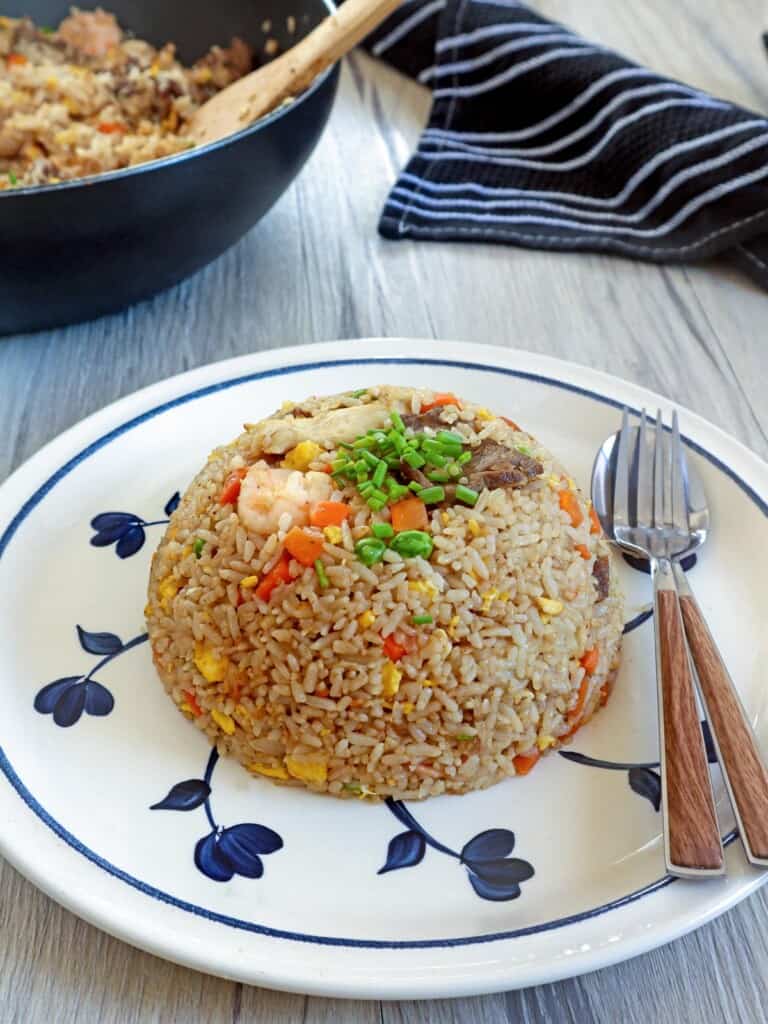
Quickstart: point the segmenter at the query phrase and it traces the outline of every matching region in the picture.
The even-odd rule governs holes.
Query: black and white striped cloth
[[[385,237],[502,242],[534,248],[610,252],[658,262],[701,260],[724,253],[768,289],[768,119],[648,70],[545,19],[514,0],[407,0],[369,42],[371,51],[432,88],[433,102],[429,124],[388,199],[379,226]]]

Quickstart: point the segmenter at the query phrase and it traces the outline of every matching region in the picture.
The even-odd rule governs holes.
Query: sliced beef
[[[597,558],[593,568],[593,575],[597,592],[597,603],[602,602],[609,596],[610,588],[610,563],[609,556],[605,555]]]
[[[438,406],[423,413],[415,414],[403,414],[402,419],[407,427],[417,432],[424,430],[424,428],[429,428],[434,430],[447,429],[451,429],[441,418],[443,411],[443,407]]]
[[[432,483],[420,469],[412,467],[405,461],[400,461],[399,475],[407,482],[415,482],[419,483],[421,487],[426,488],[432,486]]]
[[[485,439],[473,453],[472,459],[466,464],[465,473],[470,487],[476,490],[503,488],[521,488],[542,474],[544,466],[538,460],[515,449],[510,448],[490,439]]]

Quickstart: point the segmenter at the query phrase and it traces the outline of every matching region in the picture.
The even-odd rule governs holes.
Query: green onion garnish
[[[8,178],[10,185],[14,186],[18,184],[18,179],[13,171],[8,171]]]
[[[460,741],[470,741],[475,739],[477,735],[463,732],[456,734],[456,739]]]
[[[362,788],[361,784],[357,783],[343,783],[342,788],[346,791],[351,792],[357,794],[362,794]]]
[[[473,453],[468,451],[464,451],[460,456],[458,456],[456,461],[461,465],[465,464],[471,460]]]
[[[459,478],[462,475],[462,471],[461,467],[454,463],[449,465],[447,471],[450,478],[455,479]]]
[[[408,448],[402,453],[402,458],[411,468],[421,468],[425,463],[425,459],[415,450]]]
[[[445,430],[439,430],[436,436],[437,441],[445,444],[462,446],[466,443],[464,439],[460,434]]]
[[[382,540],[371,537],[359,540],[355,546],[355,552],[359,560],[366,566],[371,566],[381,561],[386,550],[386,545]]]
[[[381,522],[377,522],[372,525],[372,532],[376,538],[385,540],[394,537],[394,529],[389,523]]]
[[[408,485],[408,487],[411,491],[416,492],[420,491],[422,489],[422,485],[416,481],[411,481]]]
[[[479,497],[478,491],[460,484],[456,488],[456,498],[460,501],[468,505],[473,506],[475,505]]]
[[[358,466],[362,462],[371,468],[376,469],[381,460],[377,456],[367,449],[362,449],[360,452],[361,458],[358,463]]]
[[[366,435],[363,435],[355,440],[352,447],[357,451],[370,449],[374,447],[376,443],[374,438]]]
[[[522,454],[529,456],[533,455],[532,454],[531,450],[527,445],[521,444],[515,446],[516,450]]]
[[[368,393],[366,389],[361,389],[351,393],[351,397],[357,399]]]
[[[450,466],[448,470],[434,470],[427,473],[428,479],[435,483],[445,483],[449,481],[450,477]]]
[[[441,486],[432,486],[434,487],[423,488],[416,492],[418,497],[426,504],[437,504],[445,500],[445,489]]]
[[[317,559],[314,563],[315,572],[318,580],[318,583],[321,589],[326,589],[329,585],[329,581],[324,564],[321,559]]]
[[[422,615],[414,615],[411,622],[415,625],[424,625],[433,623],[433,617],[427,613]]]
[[[206,542],[201,538],[197,538],[194,543],[193,547],[194,555],[198,560],[201,556]]]
[[[394,409],[390,414],[390,418],[397,431],[402,434],[405,433],[406,427],[401,415]]]
[[[378,488],[380,488],[384,482],[389,467],[386,462],[380,460],[374,471],[372,478],[374,485]]]
[[[405,558],[416,557],[429,558],[433,549],[433,542],[431,536],[423,531],[410,530],[401,532],[395,536],[390,545],[391,549]]]

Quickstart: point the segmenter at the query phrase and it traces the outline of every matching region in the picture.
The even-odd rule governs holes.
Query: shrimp
[[[243,525],[252,532],[267,536],[282,530],[286,531],[293,526],[305,526],[309,521],[310,506],[329,499],[334,488],[328,474],[312,471],[305,473],[295,470],[266,467],[263,463],[252,466],[243,480],[238,501],[237,512]]]

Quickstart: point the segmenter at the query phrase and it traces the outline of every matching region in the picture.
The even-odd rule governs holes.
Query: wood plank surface
[[[658,390],[709,418],[765,457],[768,453],[768,296],[727,266],[655,267],[597,255],[549,254],[492,246],[385,242],[375,233],[379,210],[398,168],[405,162],[429,108],[426,91],[360,53],[345,63],[339,98],[327,131],[303,175],[259,226],[231,251],[186,283],[126,313],[72,328],[0,340],[0,480],[65,427],[124,394],[188,368],[246,352],[337,338],[402,335],[453,338],[530,349],[601,368]],[[768,1020],[768,891],[763,890],[718,920],[686,938],[620,966],[559,984],[483,998],[417,1003],[350,1003],[269,992],[211,978],[164,962],[114,940],[60,908],[5,864],[0,864],[0,1024],[114,1024],[280,1022],[291,1024],[416,1024],[539,1022],[598,1024],[705,1021],[714,1024],[749,1024]],[[760,39],[768,18],[761,0],[628,0],[539,0],[538,9],[667,73],[764,112],[768,111],[768,66]]]

